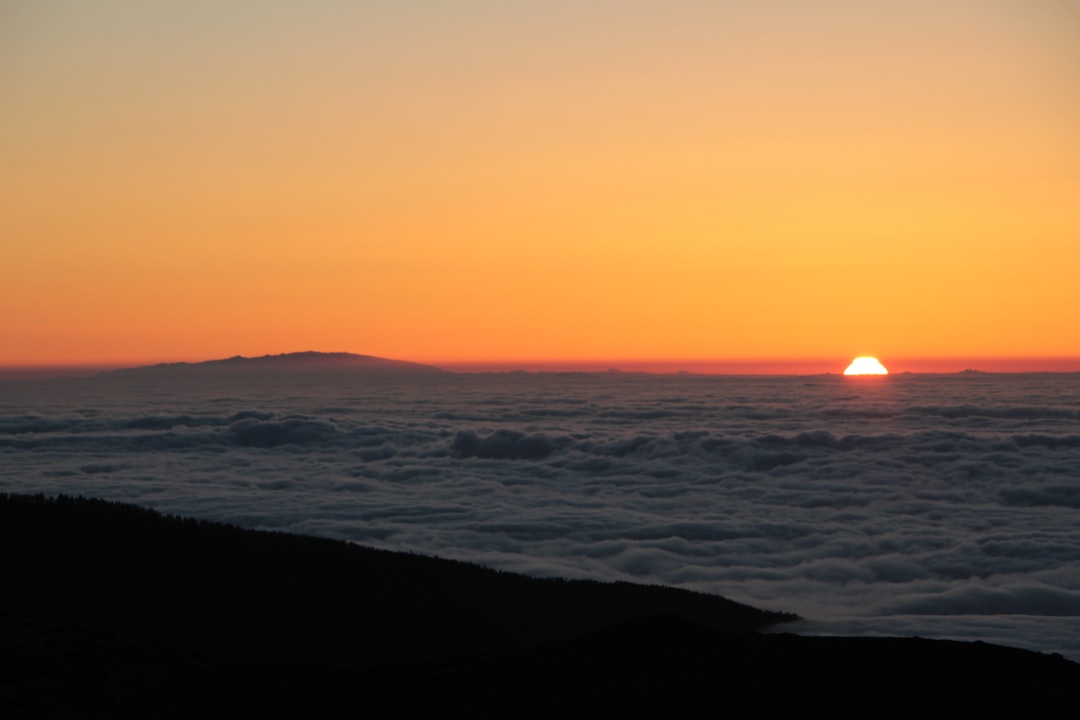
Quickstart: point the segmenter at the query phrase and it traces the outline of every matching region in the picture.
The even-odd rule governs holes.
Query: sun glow
[[[876,358],[865,356],[855,358],[844,372],[844,375],[887,375],[888,371]]]

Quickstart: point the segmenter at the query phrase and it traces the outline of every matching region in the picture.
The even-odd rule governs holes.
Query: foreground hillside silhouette
[[[5,588],[0,595],[0,715],[11,717],[327,717],[333,714],[465,711],[475,714],[537,717],[700,710],[719,715],[731,710],[866,711],[883,705],[915,709],[926,703],[969,708],[1050,708],[1080,687],[1080,666],[1053,656],[982,644],[910,639],[805,638],[753,633],[794,616],[749,608],[722,598],[657,586],[533,579],[453,561],[370,549],[331,540],[244,530],[220,524],[165,516],[143,508],[88,499],[0,494],[0,548],[3,552]]]

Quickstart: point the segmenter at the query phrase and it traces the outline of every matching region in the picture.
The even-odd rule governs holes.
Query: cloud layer
[[[898,376],[881,380],[832,377],[716,378],[704,377],[510,374],[293,385],[282,382],[246,388],[154,385],[88,380],[5,384],[0,403],[0,490],[64,492],[135,502],[171,512],[465,559],[532,574],[626,579],[691,587],[808,617],[804,630],[979,637],[1080,657],[1080,454],[1080,384],[1075,376]]]

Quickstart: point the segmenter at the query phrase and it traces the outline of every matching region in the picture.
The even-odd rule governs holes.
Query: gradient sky
[[[0,365],[190,360],[313,349],[340,350],[435,362],[841,357],[872,353],[882,357],[1080,356],[1080,4],[1067,0],[767,0],[751,3],[710,1],[284,0],[6,0],[0,8]]]

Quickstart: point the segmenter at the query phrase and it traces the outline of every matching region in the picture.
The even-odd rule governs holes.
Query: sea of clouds
[[[137,503],[166,512],[462,559],[534,575],[617,579],[682,586],[805,616],[794,632],[928,636],[986,640],[1080,658],[1080,380],[1076,374],[751,377],[602,374],[446,374],[437,376],[314,379],[282,377],[228,385],[115,377],[0,382],[0,491],[78,494]]]

